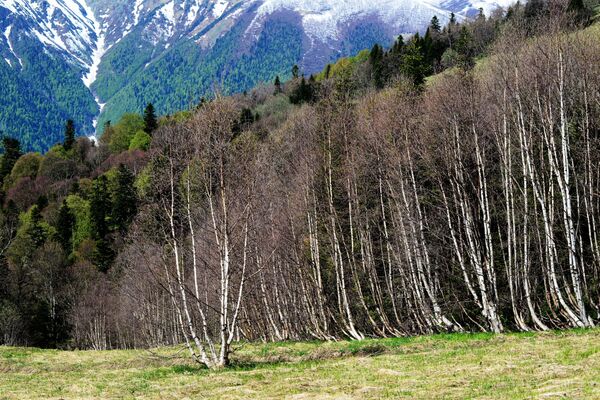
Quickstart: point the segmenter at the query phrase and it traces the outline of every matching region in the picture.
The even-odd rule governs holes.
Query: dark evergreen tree
[[[104,273],[108,272],[115,257],[115,252],[107,238],[103,238],[96,241],[96,246],[93,252],[92,257],[92,261],[99,271]]]
[[[43,220],[40,209],[37,205],[33,205],[31,209],[31,218],[30,225],[27,232],[31,239],[35,247],[40,247],[45,242],[46,238],[46,232],[44,228],[41,224]]]
[[[433,16],[430,22],[429,28],[430,28],[432,32],[436,32],[437,33],[441,32],[441,25],[437,16]]]
[[[299,78],[299,69],[298,65],[294,65],[292,68],[292,77],[295,79]]]
[[[583,0],[569,0],[568,11],[573,14],[576,22],[579,23],[585,24],[589,21],[592,16],[592,12],[586,6]]]
[[[154,107],[152,103],[148,103],[145,109],[144,114],[144,131],[148,134],[152,134],[158,127],[158,122],[155,113]]]
[[[134,185],[135,178],[132,172],[125,165],[121,164],[118,169],[117,174],[117,187],[113,197],[112,215],[111,219],[116,229],[123,233],[125,232],[136,213],[137,209],[137,197]]]
[[[369,62],[371,66],[372,72],[372,78],[376,88],[381,88],[384,86],[383,71],[383,63],[384,53],[383,49],[379,44],[375,44],[372,49],[369,56]]]
[[[449,24],[451,26],[453,26],[457,24],[456,16],[454,12],[453,11],[450,15]]]
[[[474,65],[473,54],[473,38],[470,31],[466,26],[462,26],[455,48],[461,57],[461,63],[464,68],[469,68]]]
[[[16,162],[22,155],[20,144],[19,140],[9,137],[4,136],[2,140],[4,153],[1,160],[0,165],[0,180],[3,181],[5,177],[10,174]]]
[[[417,34],[409,44],[405,48],[400,67],[402,74],[412,79],[416,85],[421,85],[424,81],[425,77],[431,72],[431,65],[427,63],[426,58],[419,43],[421,42],[420,38]]]
[[[325,79],[329,79],[331,74],[331,64],[327,64],[326,68],[325,69]]]
[[[66,123],[65,128],[63,145],[64,149],[68,151],[72,149],[75,142],[75,130],[74,121],[69,119]]]
[[[66,254],[69,255],[72,250],[72,238],[73,230],[75,219],[65,199],[63,202],[59,211],[58,217],[56,225],[56,240],[61,246]]]
[[[525,5],[524,12],[524,16],[526,20],[533,20],[538,18],[545,14],[546,9],[546,5],[544,0],[529,0]],[[526,23],[532,23],[530,21]]]
[[[43,195],[40,195],[36,201],[36,205],[37,205],[40,211],[42,211],[50,204],[46,195],[42,194]]]
[[[282,87],[280,79],[281,78],[277,75],[274,82],[274,88],[275,86],[274,94],[276,95],[282,93]]]
[[[290,95],[290,102],[293,104],[300,104],[308,102],[312,102],[314,99],[314,95],[313,86],[314,82],[307,82],[304,76],[303,76],[300,81],[299,85],[296,88]]]
[[[95,248],[92,255],[92,260],[100,272],[107,272],[114,259],[115,253],[108,238],[109,228],[107,219],[110,215],[112,210],[109,191],[108,192],[107,178],[103,175],[95,180],[93,186],[90,202],[92,229],[92,236],[95,241]]]
[[[108,227],[107,218],[110,214],[111,210],[111,205],[110,196],[108,190],[107,179],[103,174],[94,181],[91,194],[90,203],[91,212],[92,234],[94,239],[97,240],[103,239],[108,233]]]

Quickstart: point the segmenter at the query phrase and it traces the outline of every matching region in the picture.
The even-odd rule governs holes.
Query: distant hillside
[[[154,103],[161,114],[171,113],[199,102],[202,97],[212,95],[217,88],[223,93],[238,93],[279,76],[289,79],[291,67],[296,63],[305,74],[319,71],[328,63],[379,43],[390,46],[398,35],[424,31],[431,18],[436,14],[442,23],[447,22],[451,12],[456,12],[459,19],[476,15],[480,6],[490,13],[496,7],[509,5],[512,1],[437,1],[389,0],[371,3],[357,0],[253,0],[249,1],[201,0],[69,0],[53,2],[42,0],[0,0],[0,83],[5,89],[0,99],[0,131],[18,137],[28,150],[46,150],[59,140],[65,119],[74,119],[80,135],[91,135],[109,120],[116,121],[124,112],[140,112],[148,102]]]

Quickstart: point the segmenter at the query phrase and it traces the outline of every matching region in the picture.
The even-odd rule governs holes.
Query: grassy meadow
[[[219,371],[210,371],[193,364],[184,348],[165,348],[156,350],[110,351],[63,351],[0,347],[0,399],[307,399],[396,399],[400,398],[439,399],[600,399],[600,330],[577,331],[530,334],[458,334],[423,337],[327,343],[316,342],[238,345],[231,368]]]

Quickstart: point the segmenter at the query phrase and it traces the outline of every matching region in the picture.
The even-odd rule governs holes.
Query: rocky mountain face
[[[507,6],[507,0],[379,0],[24,0],[0,0],[0,84],[4,90],[0,97],[0,131],[20,138],[27,149],[44,150],[60,139],[64,122],[68,117],[75,120],[81,134],[92,134],[108,120],[115,120],[125,112],[140,111],[147,102],[153,102],[161,114],[185,108],[218,88],[225,92],[243,91],[262,81],[271,81],[276,74],[287,78],[292,65],[298,64],[305,73],[313,73],[341,56],[353,54],[376,43],[390,44],[397,35],[423,31],[434,14],[444,23],[452,11],[464,19],[482,8],[489,13],[494,8]]]

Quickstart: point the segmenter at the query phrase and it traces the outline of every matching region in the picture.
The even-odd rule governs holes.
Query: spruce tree
[[[282,93],[282,87],[280,79],[281,78],[277,75],[275,79],[274,86],[275,87],[274,94],[276,95]]]
[[[570,0],[568,6],[567,10],[572,13],[577,23],[587,24],[592,16],[591,12],[585,5],[583,0]]]
[[[106,177],[102,175],[94,181],[90,202],[92,229],[92,237],[95,241],[95,249],[92,255],[92,260],[100,272],[107,272],[114,258],[115,253],[108,238],[109,231],[107,218],[111,213],[111,204]]]
[[[20,158],[22,154],[20,146],[20,142],[16,139],[9,137],[4,137],[2,140],[4,153],[1,160],[0,165],[0,180],[3,181],[5,177],[11,173],[16,161]]]
[[[155,113],[154,107],[152,103],[148,103],[145,109],[144,114],[144,131],[148,134],[150,134],[158,128],[158,122]]]
[[[291,93],[289,97],[292,104],[302,104],[306,102],[312,102],[314,99],[313,87],[314,79],[307,83],[307,82],[304,76],[301,79],[300,83],[295,90]]]
[[[137,207],[137,198],[134,186],[134,175],[125,165],[121,164],[118,169],[117,174],[117,187],[113,197],[112,216],[112,222],[117,230],[121,232],[125,232],[136,213]]]
[[[329,79],[331,74],[331,68],[332,70],[331,64],[327,64],[325,71],[325,79]]]
[[[433,16],[432,18],[429,26],[432,32],[434,32],[439,33],[441,30],[441,25],[437,16]]]
[[[66,123],[64,135],[64,139],[63,144],[64,149],[68,151],[72,149],[75,142],[75,130],[74,121],[70,119],[69,119]]]
[[[61,246],[65,252],[66,256],[70,254],[72,250],[72,238],[73,230],[75,219],[66,201],[67,200],[63,200],[58,216],[56,227],[56,240]]]
[[[453,12],[450,14],[449,25],[452,26],[456,25],[457,22],[455,13]]]
[[[295,79],[299,78],[299,69],[298,65],[294,65],[292,68],[292,77]]]
[[[384,84],[383,79],[383,61],[384,53],[383,49],[379,44],[375,44],[372,49],[369,56],[369,60],[372,70],[372,74],[374,85],[378,88],[382,88]]]
[[[107,183],[107,179],[103,174],[94,181],[90,200],[92,231],[93,239],[98,240],[103,239],[108,233],[108,227],[107,218],[110,214],[111,210],[111,203]]]
[[[92,254],[92,261],[99,271],[104,273],[108,272],[113,261],[115,257],[115,252],[112,248],[110,242],[105,238],[96,241],[96,246]]]
[[[37,205],[32,206],[30,213],[31,218],[30,224],[27,231],[35,247],[39,247],[43,245],[46,239],[46,232],[41,223],[43,220],[40,209]]]

